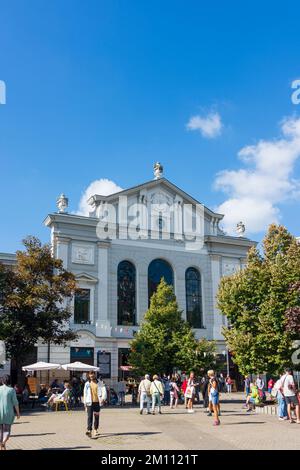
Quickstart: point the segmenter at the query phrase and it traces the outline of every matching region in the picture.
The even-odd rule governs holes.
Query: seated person
[[[41,384],[41,388],[38,395],[38,401],[41,403],[46,403],[48,400],[48,391],[45,384]]]
[[[51,406],[55,403],[60,401],[64,401],[66,402],[69,400],[70,388],[69,382],[66,380],[64,382],[64,389],[62,393],[55,394],[53,393],[50,397],[46,404],[46,405]]]
[[[254,379],[253,383],[250,384],[250,394],[248,395],[246,400],[247,412],[251,411],[254,406],[255,408],[255,405],[258,405],[261,401],[258,388],[256,384],[256,382]]]
[[[23,404],[27,404],[29,400],[29,394],[30,396],[29,390],[27,386],[25,386],[22,393],[22,400]]]
[[[54,379],[54,380],[51,385],[51,389],[57,389],[62,390],[62,388],[61,384],[58,383],[58,379]]]

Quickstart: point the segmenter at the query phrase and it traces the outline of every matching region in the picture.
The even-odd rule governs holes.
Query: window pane
[[[186,272],[185,281],[186,279],[186,308],[187,320],[193,328],[203,328],[202,315],[202,307],[201,284],[201,278],[200,274],[198,270],[194,268],[188,268]]]
[[[90,319],[90,289],[80,289],[75,293],[74,310],[74,322],[77,323],[88,323]]]
[[[136,325],[136,271],[134,265],[128,261],[122,261],[118,267],[118,325]]]
[[[149,264],[148,273],[148,301],[150,305],[150,299],[154,292],[156,292],[158,285],[163,277],[166,283],[173,286],[173,272],[172,268],[169,263],[164,260],[160,259],[155,259]]]

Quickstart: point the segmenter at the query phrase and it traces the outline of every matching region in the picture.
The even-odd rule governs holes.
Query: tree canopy
[[[40,340],[44,342],[51,342],[57,344],[63,344],[78,337],[69,327],[69,321],[71,314],[68,302],[74,294],[76,287],[74,275],[63,268],[62,261],[53,257],[50,245],[43,245],[36,237],[29,237],[23,241],[26,250],[17,252],[17,263],[13,268],[5,266],[0,263],[0,339],[5,341],[8,356],[20,362],[26,353],[32,350],[33,346]]]
[[[218,306],[222,314],[226,315],[229,326],[224,328],[223,332],[234,361],[242,373],[268,372],[273,373],[280,371],[284,366],[291,365],[291,359],[293,351],[293,339],[295,339],[295,332],[289,325],[289,312],[291,318],[294,307],[299,307],[299,291],[292,287],[300,278],[300,246],[296,239],[283,226],[271,224],[263,242],[263,250],[261,254],[257,248],[253,248],[249,251],[246,268],[229,277],[224,277],[221,281],[218,294]]]
[[[213,366],[215,359],[215,343],[204,339],[199,341],[196,340],[192,329],[188,323],[181,316],[183,312],[179,310],[173,288],[162,279],[156,291],[151,297],[150,306],[146,313],[139,332],[135,336],[131,343],[131,352],[129,358],[129,362],[133,367],[136,374],[142,375],[146,373],[152,374],[157,373],[172,373],[175,368],[185,371],[195,370],[195,372]]]

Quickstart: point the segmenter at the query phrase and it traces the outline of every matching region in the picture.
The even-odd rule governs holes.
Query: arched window
[[[131,262],[127,261],[121,261],[118,266],[118,325],[136,325],[136,271],[135,267]]]
[[[187,320],[193,328],[203,328],[202,313],[202,305],[201,282],[201,276],[199,272],[196,268],[191,267],[186,270],[185,278],[186,290],[186,310]]]
[[[163,277],[168,284],[173,286],[173,272],[172,268],[169,263],[162,259],[155,259],[149,264],[148,271],[148,301],[150,305],[150,299],[153,293],[156,292],[158,285]]]

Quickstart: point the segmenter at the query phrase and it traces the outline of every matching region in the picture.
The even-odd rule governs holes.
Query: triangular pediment
[[[75,275],[76,281],[86,282],[89,283],[94,284],[98,282],[98,279],[95,277],[87,273],[83,272],[80,273],[76,273]]]
[[[176,198],[180,198],[184,204],[202,204],[201,202],[194,198],[171,182],[164,177],[158,179],[149,181],[144,183],[108,196],[96,195],[89,198],[88,203],[92,205],[96,206],[102,202],[108,202],[113,204],[118,201],[120,196],[135,197],[133,196],[141,197],[144,193],[152,201],[158,200],[163,197],[167,200],[173,200]],[[223,215],[216,213],[204,206],[207,216],[211,216],[219,219],[223,219]]]

